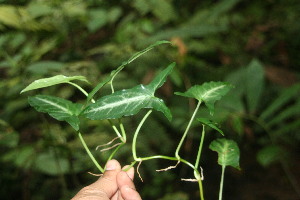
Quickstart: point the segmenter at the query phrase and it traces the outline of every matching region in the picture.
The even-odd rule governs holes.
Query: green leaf
[[[87,100],[87,102],[89,102],[99,90],[113,79],[117,74],[118,73],[125,67],[123,66],[121,66],[119,67],[115,70],[111,72],[110,76],[106,77],[104,80],[99,83],[98,84],[88,95]]]
[[[172,63],[165,69],[161,72],[153,79],[151,83],[147,85],[147,89],[148,88],[154,92],[155,90],[159,88],[165,83],[167,76],[171,73],[173,69],[176,64],[175,62],[173,63]]]
[[[163,113],[171,121],[172,116],[169,110],[166,106],[162,100],[154,96],[153,92],[143,85],[140,85],[133,88],[125,90],[118,91],[110,95],[105,96],[96,101],[94,104],[90,104],[83,112],[84,116],[90,119],[96,120],[120,118],[124,116],[128,116],[133,115],[139,112],[143,108],[152,108]]]
[[[62,69],[64,65],[64,63],[53,61],[38,61],[40,62],[36,62],[28,66],[27,66],[26,70],[34,74],[44,75],[45,74],[49,73],[49,71],[56,71]]]
[[[271,116],[273,116],[276,111],[278,110],[284,105],[291,100],[296,97],[299,97],[300,89],[300,84],[295,84],[295,85],[283,91],[276,100],[272,102],[270,106],[266,108],[260,116],[259,118],[262,120],[264,120]]]
[[[179,92],[175,92],[176,95],[178,95],[186,97],[194,98],[201,102],[203,101],[210,111],[211,115],[214,113],[214,103],[227,93],[232,87],[232,86],[226,83],[222,82],[210,82],[200,85],[196,85],[187,90],[187,91],[183,93]]]
[[[219,125],[215,122],[214,122],[211,120],[204,118],[197,118],[197,122],[198,121],[203,124],[210,127],[211,128],[217,131],[224,136],[224,134],[222,130],[217,127]]]
[[[226,139],[217,139],[212,142],[209,147],[212,150],[217,152],[218,154],[218,164],[222,166],[231,166],[235,168],[240,169],[239,164],[240,152],[237,144],[235,141]]]
[[[279,123],[283,123],[285,119],[286,120],[290,118],[295,117],[296,117],[300,115],[300,100],[299,102],[293,105],[291,105],[287,108],[285,110],[279,111],[281,112],[277,114],[279,115],[275,115],[270,121],[269,120],[266,124],[270,127]]]
[[[65,158],[55,156],[55,153],[52,151],[48,152],[38,154],[35,160],[34,165],[35,169],[43,173],[50,175],[54,175],[64,174],[70,172],[70,162]]]
[[[264,87],[264,69],[262,65],[258,60],[254,59],[253,59],[249,65],[247,67],[245,73],[246,71],[245,77],[244,75],[245,87],[246,91],[245,92],[248,108],[249,108],[250,112],[254,112],[256,109],[263,91]]]
[[[98,91],[104,86],[108,83],[113,81],[114,78],[125,66],[133,61],[144,54],[153,49],[153,48],[162,44],[172,44],[168,41],[157,41],[157,42],[142,50],[136,53],[125,62],[123,62],[121,66],[120,66],[115,70],[111,72],[110,76],[109,76],[99,83],[89,94],[87,100],[88,103]]]
[[[130,63],[142,55],[153,49],[153,48],[162,44],[171,44],[171,42],[170,41],[162,40],[163,41],[158,41],[146,48],[136,53],[131,57],[130,57],[128,61],[127,61],[122,64],[123,66],[128,64]]]
[[[52,117],[60,121],[65,121],[71,125],[76,131],[79,130],[79,122],[80,124],[78,117],[77,117],[81,111],[82,105],[73,103],[70,101],[57,97],[50,96],[44,95],[37,95],[32,97],[28,97],[29,104],[37,110],[37,111],[47,113]]]
[[[57,75],[49,78],[45,78],[37,80],[36,80],[21,91],[21,93],[32,90],[43,88],[59,84],[64,83],[68,83],[74,80],[78,80],[88,82],[86,78],[83,76],[75,76],[69,77],[62,75]]]
[[[272,164],[279,161],[280,159],[283,155],[284,150],[280,147],[275,145],[269,145],[260,150],[257,155],[257,160],[262,166],[267,167]]]

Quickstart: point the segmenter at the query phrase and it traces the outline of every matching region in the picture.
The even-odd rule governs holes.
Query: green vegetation
[[[143,158],[152,155],[173,155],[175,148],[174,162],[182,158],[192,164],[201,157],[201,162],[191,165],[203,168],[204,181],[202,181],[206,199],[218,199],[218,182],[221,172],[216,164],[217,156],[207,148],[225,150],[216,143],[211,143],[216,137],[216,131],[237,142],[241,152],[240,170],[226,170],[223,192],[224,199],[265,199],[269,198],[296,199],[300,197],[298,168],[300,115],[299,50],[300,41],[298,36],[300,29],[298,21],[300,4],[297,0],[259,1],[244,1],[234,0],[214,1],[134,0],[109,1],[57,0],[53,1],[33,0],[8,1],[1,0],[0,5],[0,147],[1,151],[0,162],[1,199],[68,199],[82,187],[96,179],[86,172],[99,173],[97,167],[90,160],[81,144],[82,137],[101,168],[111,154],[123,164],[128,164],[137,158]],[[170,161],[162,159],[152,159],[143,162],[139,169],[145,183],[135,180],[144,199],[199,199],[198,184],[178,180],[194,176],[194,171],[182,163],[175,168],[164,172],[154,171],[170,165]],[[81,113],[82,105],[86,107],[103,98],[110,102],[118,98],[123,89],[146,98],[152,109],[160,112],[152,112],[141,128],[139,124],[146,114],[144,108],[139,112],[131,110],[136,115],[118,120],[119,116],[113,116],[111,120],[91,120],[93,114]],[[234,86],[219,102],[207,102],[202,99],[201,93],[205,84],[221,84],[227,82]],[[57,113],[39,114],[28,105],[27,96],[31,96],[28,103],[34,107],[39,104],[38,100],[56,101],[73,112]],[[50,77],[53,86],[39,89],[39,97],[34,90],[19,94],[23,89],[35,80]],[[159,70],[175,61],[176,65],[164,85],[154,85]],[[99,151],[125,141],[123,134],[126,128],[126,144],[103,152]],[[108,146],[97,146],[109,143],[114,137],[113,132],[123,139]],[[152,89],[147,95],[135,86],[141,84]],[[156,41],[168,40],[175,46],[159,45]],[[199,109],[192,123],[187,123],[195,110]],[[228,163],[223,163],[219,160],[223,173]],[[187,91],[178,94],[190,99],[174,95],[174,91]],[[159,99],[164,99],[164,104],[156,103]],[[84,134],[74,135],[74,129]],[[39,107],[40,111],[47,112],[47,108]],[[144,51],[140,51],[151,44],[155,44]],[[205,141],[202,133],[205,124]],[[165,108],[171,109],[172,122],[169,111]],[[213,121],[221,125],[220,129]],[[28,89],[38,89],[34,86]]]

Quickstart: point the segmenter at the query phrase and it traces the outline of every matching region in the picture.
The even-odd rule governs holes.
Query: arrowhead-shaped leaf
[[[224,134],[222,130],[217,127],[217,123],[214,122],[205,118],[197,118],[197,122],[198,121],[203,124],[208,126],[213,129],[217,131],[224,136]]]
[[[240,169],[239,164],[240,152],[237,144],[235,141],[226,139],[217,139],[212,142],[209,147],[212,150],[217,152],[218,154],[218,164],[222,166],[231,166],[235,168]]]
[[[171,73],[173,69],[176,64],[177,63],[171,63],[168,67],[161,72],[153,79],[151,83],[147,85],[147,89],[148,88],[154,92],[155,90],[159,88],[165,83],[167,76]]]
[[[98,84],[88,95],[87,100],[88,103],[99,90],[113,79],[117,73],[119,73],[124,67],[125,66],[121,66],[119,67],[115,70],[111,72],[111,74],[102,81],[99,83]]]
[[[126,61],[121,64],[123,65],[120,66],[115,70],[111,72],[110,76],[109,76],[99,83],[89,94],[87,100],[88,103],[93,97],[101,88],[114,79],[115,76],[127,65],[132,62],[139,57],[151,50],[155,47],[160,45],[163,44],[171,44],[171,42],[167,41],[157,41],[157,42],[140,51],[136,53]]]
[[[200,85],[196,85],[192,87],[185,92],[184,93],[178,92],[174,93],[177,95],[198,99],[196,100],[205,102],[205,104],[209,109],[211,114],[215,113],[214,112],[214,104],[216,101],[221,99],[221,97],[225,95],[232,87],[232,86],[226,83],[222,82],[210,82]]]
[[[163,41],[158,41],[144,49],[136,53],[131,57],[130,57],[128,61],[127,61],[122,64],[123,66],[130,63],[142,55],[153,49],[153,48],[162,44],[171,44],[171,42],[170,41],[162,40]]]
[[[84,116],[90,119],[96,120],[120,118],[124,116],[128,116],[136,114],[143,108],[152,108],[163,113],[170,121],[172,117],[171,113],[162,100],[154,96],[153,92],[143,85],[140,85],[133,88],[125,90],[118,91],[110,95],[105,96],[101,98],[94,103],[89,105],[83,112]]]
[[[50,96],[44,95],[37,95],[32,97],[28,97],[29,104],[37,110],[37,111],[47,113],[52,117],[60,121],[65,121],[71,125],[75,130],[79,130],[79,120],[77,116],[78,116],[81,110],[82,106],[81,104],[77,104],[73,103],[70,101],[57,97]]]
[[[49,78],[45,78],[37,80],[36,80],[29,85],[24,89],[20,92],[22,93],[28,91],[51,86],[63,83],[68,83],[74,80],[78,80],[88,82],[88,80],[83,76],[75,76],[69,77],[62,75],[57,75]]]

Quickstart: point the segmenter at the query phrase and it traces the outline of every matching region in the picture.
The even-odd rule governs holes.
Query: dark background
[[[174,91],[184,91],[193,85],[209,81],[228,81],[236,87],[216,105],[216,113],[211,117],[206,109],[200,111],[199,116],[208,117],[220,123],[226,137],[237,141],[241,150],[240,171],[227,167],[225,176],[224,199],[263,200],[293,200],[300,199],[300,153],[300,117],[300,86],[299,82],[300,68],[299,50],[300,46],[300,0],[225,0],[221,1],[199,0],[59,0],[0,0],[0,178],[0,199],[70,199],[79,189],[96,180],[88,171],[98,173],[86,154],[74,132],[66,123],[56,121],[44,114],[38,113],[27,103],[27,96],[39,93],[54,95],[76,101],[84,101],[84,96],[69,85],[60,85],[20,95],[20,91],[34,80],[59,74],[86,76],[94,86],[105,76],[136,52],[159,40],[171,40],[175,46],[163,45],[144,55],[126,67],[115,80],[116,89],[129,88],[137,84],[149,82],[157,71],[176,60],[177,66],[170,78],[157,93],[170,108],[174,118],[171,123],[165,120],[160,113],[154,113],[146,123],[139,136],[138,153],[143,156],[161,154],[172,156],[196,103],[175,95]],[[140,169],[144,182],[136,178],[137,187],[144,199],[176,200],[199,199],[197,183],[183,182],[179,178],[193,177],[193,172],[187,167],[181,164],[174,170],[159,173],[154,171],[176,163],[160,160],[144,161]],[[219,137],[215,131],[209,131],[204,146],[201,165],[204,170],[205,179],[203,183],[206,199],[218,199],[218,194],[221,168],[217,163],[217,154],[208,149],[208,145],[214,139]],[[106,121],[85,121],[82,128],[86,140],[91,149],[114,138],[113,131]],[[195,123],[189,136],[181,152],[182,157],[193,162],[196,154],[201,132],[201,126]],[[129,142],[116,156],[123,166],[132,162],[130,147],[132,134],[128,134]],[[128,133],[132,133],[145,111],[141,111],[137,116],[123,119]],[[92,151],[103,165],[109,154]],[[82,84],[87,91],[91,91],[92,85]],[[110,88],[106,87],[102,94],[107,94]]]

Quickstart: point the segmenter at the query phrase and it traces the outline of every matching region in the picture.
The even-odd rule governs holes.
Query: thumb
[[[94,183],[88,186],[83,188],[72,200],[88,200],[86,199],[93,200],[108,200],[117,192],[118,188],[117,181],[116,183],[116,178],[117,174],[121,171],[121,167],[118,161],[114,160],[109,160],[111,161],[108,161],[106,166],[106,170],[101,178],[100,178]]]

